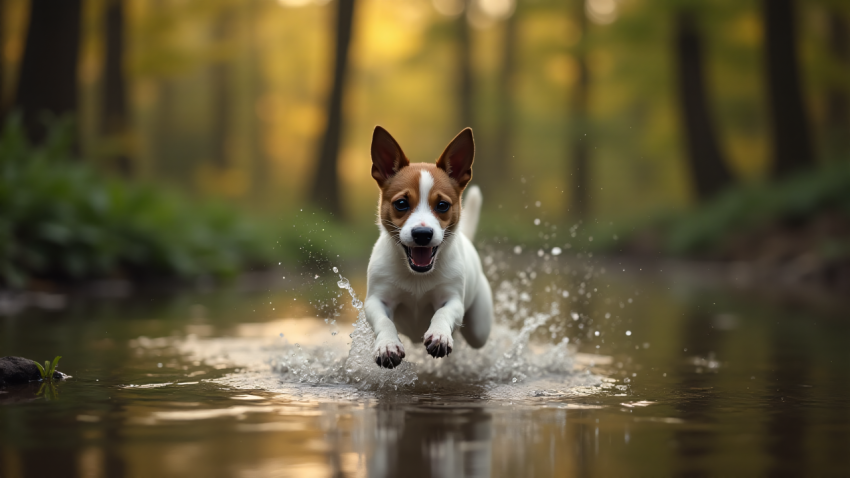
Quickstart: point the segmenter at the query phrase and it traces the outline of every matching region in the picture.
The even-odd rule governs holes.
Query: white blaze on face
[[[430,172],[426,171],[422,171],[420,176],[419,185],[419,194],[420,198],[419,202],[403,226],[400,235],[400,239],[403,244],[409,247],[413,247],[417,246],[414,241],[412,235],[412,229],[416,227],[427,227],[433,229],[433,235],[430,243],[422,247],[432,247],[439,246],[443,240],[444,234],[439,221],[434,214],[431,208],[429,201],[430,192],[434,185],[434,179]]]

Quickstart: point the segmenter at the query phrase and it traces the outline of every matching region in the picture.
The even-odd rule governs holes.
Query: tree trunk
[[[211,136],[212,141],[211,158],[213,165],[217,168],[222,170],[228,168],[228,157],[229,125],[232,114],[230,106],[231,75],[230,71],[231,65],[225,59],[216,58],[210,68],[212,115]],[[212,35],[214,43],[219,46],[223,45],[227,40],[232,32],[231,21],[234,13],[224,8],[214,22]]]
[[[578,71],[578,75],[573,93],[572,104],[571,138],[572,160],[572,202],[571,207],[568,211],[569,215],[585,220],[589,211],[590,202],[589,189],[589,150],[587,142],[589,86],[589,73],[586,59],[588,27],[583,0],[574,1],[576,19],[578,20],[580,31],[580,39],[575,51],[575,59]]]
[[[249,120],[248,131],[250,132],[249,143],[250,156],[253,160],[252,167],[252,192],[253,198],[257,204],[267,204],[264,200],[269,184],[269,164],[262,142],[262,135],[263,129],[258,119],[255,107],[259,98],[264,94],[264,83],[261,68],[262,61],[259,54],[262,42],[257,33],[258,15],[264,3],[260,0],[252,0],[247,2],[249,28],[246,54],[248,58],[248,70],[250,75],[248,83],[251,112],[248,116]]]
[[[347,72],[349,48],[351,36],[355,6],[355,0],[337,0],[336,46],[332,89],[327,108],[327,124],[321,140],[320,151],[316,173],[313,181],[312,198],[314,203],[337,217],[341,217],[342,211],[340,200],[340,183],[338,169],[338,156],[341,144],[342,128],[342,110],[344,87]]]
[[[704,81],[703,60],[701,39],[693,18],[689,13],[680,12],[676,19],[677,27],[675,43],[676,61],[681,111],[684,124],[687,151],[697,195],[700,200],[706,200],[719,192],[730,184],[732,177],[725,163],[717,141],[709,110]]]
[[[504,28],[504,37],[502,65],[499,81],[499,100],[500,104],[497,131],[495,142],[496,149],[491,165],[487,165],[487,170],[496,173],[487,175],[494,178],[502,178],[509,175],[511,167],[511,156],[514,133],[514,120],[515,110],[514,106],[516,82],[516,57],[517,27],[519,11],[519,4],[517,9],[506,21]]]
[[[132,165],[128,155],[125,137],[129,125],[126,94],[126,83],[123,65],[124,61],[124,47],[125,21],[123,0],[110,0],[106,6],[105,19],[105,53],[103,103],[103,109],[101,121],[101,133],[115,144],[115,148],[110,148],[111,155],[110,162],[127,175],[132,174]]]
[[[175,103],[178,99],[176,92],[176,85],[173,79],[165,77],[157,79],[157,104],[154,110],[153,133],[153,157],[151,163],[152,174],[154,178],[160,178],[172,181],[179,181],[185,179],[180,174],[180,168],[178,164],[180,158],[174,154],[175,141],[174,139],[177,135],[174,130],[176,126],[174,120],[176,112]]]
[[[456,21],[458,48],[457,52],[458,70],[457,88],[460,128],[473,127],[474,120],[473,99],[472,54],[470,26],[467,20],[467,15],[471,6],[471,0],[461,0],[465,3],[464,13],[458,16]]]
[[[762,0],[766,39],[767,86],[769,97],[770,120],[772,128],[773,168],[773,176],[783,176],[814,164],[808,121],[802,95],[798,60],[796,53],[796,33],[793,0]]]
[[[5,123],[6,102],[5,87],[5,60],[4,56],[5,48],[5,20],[6,11],[5,0],[0,0],[0,131]]]
[[[834,157],[846,157],[850,151],[850,100],[848,100],[847,85],[836,82],[830,85],[827,92],[826,125],[827,142],[830,155]],[[834,59],[846,72],[850,65],[850,34],[847,19],[841,10],[834,8],[829,13],[829,30],[828,35],[829,49]]]
[[[46,112],[56,117],[75,114],[77,110],[77,70],[81,25],[81,0],[63,0],[58,2],[50,0],[31,0],[29,24],[23,58],[21,64],[14,107],[21,112],[24,128],[30,140],[36,143],[43,141],[47,132],[42,117]]]

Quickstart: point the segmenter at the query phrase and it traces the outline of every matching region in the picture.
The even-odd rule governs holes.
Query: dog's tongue
[[[414,265],[419,266],[428,266],[431,261],[432,251],[432,247],[411,247],[411,258]]]

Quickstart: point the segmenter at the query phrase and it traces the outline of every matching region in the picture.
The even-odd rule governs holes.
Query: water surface
[[[314,270],[249,289],[233,287],[184,291],[175,295],[136,294],[124,299],[98,300],[71,298],[49,310],[34,307],[0,318],[0,355],[20,355],[42,360],[63,354],[60,369],[73,377],[57,386],[58,397],[47,400],[34,384],[0,392],[0,477],[82,476],[246,476],[545,476],[774,475],[837,476],[850,474],[850,372],[847,346],[850,330],[847,316],[729,288],[701,285],[689,274],[663,272],[663,266],[628,266],[618,262],[552,255],[547,251],[498,251],[485,254],[485,264],[497,297],[498,324],[487,347],[477,352],[461,345],[446,360],[431,360],[417,340],[405,340],[409,364],[390,372],[378,369],[368,356],[370,335],[359,320],[343,278],[351,278],[355,296],[364,294],[363,270]]]

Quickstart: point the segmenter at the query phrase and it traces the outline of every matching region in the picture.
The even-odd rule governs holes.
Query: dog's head
[[[425,163],[411,164],[394,138],[379,125],[374,132],[371,145],[372,175],[380,188],[379,219],[381,224],[403,250],[406,256],[410,270],[417,273],[427,273],[433,269],[440,246],[451,239],[460,219],[461,207],[460,198],[464,189],[471,179],[474,148],[472,129],[466,128],[451,141],[435,164]]]

